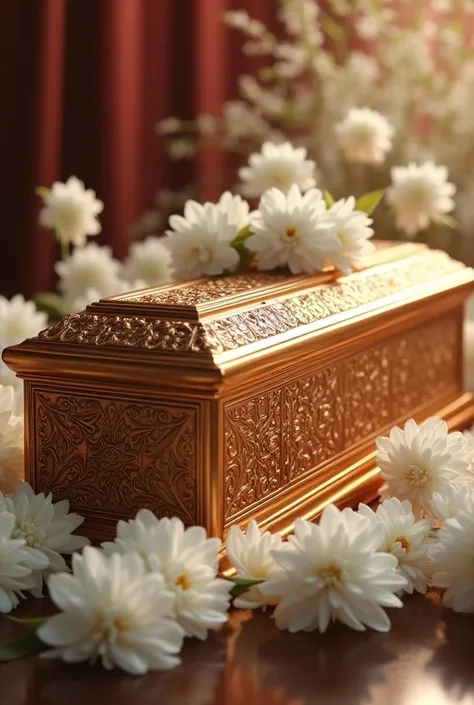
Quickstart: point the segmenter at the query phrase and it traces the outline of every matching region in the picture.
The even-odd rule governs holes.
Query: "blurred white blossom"
[[[157,286],[171,282],[170,261],[170,256],[169,251],[163,243],[163,238],[159,238],[151,236],[141,242],[131,244],[128,256],[124,263],[123,276],[128,282],[132,283],[138,280],[143,283],[143,289],[147,286]],[[133,288],[137,288],[135,284]]]
[[[307,151],[304,147],[294,148],[289,142],[279,145],[269,142],[265,142],[260,153],[250,154],[248,166],[240,168],[239,174],[242,184],[241,190],[244,195],[251,197],[261,196],[268,188],[275,187],[287,193],[294,184],[303,192],[308,190],[315,186],[316,182],[314,177],[315,163],[307,158]]]
[[[86,240],[87,236],[97,235],[102,229],[97,217],[103,211],[103,203],[96,198],[95,192],[91,189],[85,189],[84,183],[72,175],[66,183],[55,182],[52,187],[43,194],[41,190],[44,206],[40,213],[39,222],[45,228],[53,229],[58,240],[64,245],[82,246]]]
[[[340,146],[348,162],[367,164],[377,164],[383,162],[387,153],[391,150],[394,131],[387,119],[376,111],[366,108],[353,108],[347,114],[344,119],[335,125],[335,133]]]
[[[392,169],[392,184],[387,191],[387,200],[392,205],[395,212],[397,225],[408,237],[413,237],[418,231],[426,229],[431,223],[442,222],[443,216],[451,212],[455,206],[453,198],[457,188],[448,181],[448,174],[446,166],[438,166],[431,162],[427,162],[419,166],[411,162],[407,167],[398,166]]]

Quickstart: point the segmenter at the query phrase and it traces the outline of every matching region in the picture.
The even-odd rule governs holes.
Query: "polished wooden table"
[[[426,597],[407,597],[403,610],[391,610],[392,631],[387,634],[353,632],[339,625],[333,626],[324,637],[316,633],[291,635],[279,632],[267,614],[233,611],[229,625],[203,643],[188,641],[184,649],[182,665],[171,672],[152,674],[138,678],[116,672],[107,673],[98,668],[65,665],[59,662],[46,662],[34,657],[0,665],[0,705],[307,705],[474,705],[474,617],[462,617],[442,608],[437,593]],[[0,618],[0,643],[22,633],[4,618]],[[52,610],[46,601],[38,601],[22,610],[23,614],[48,614]]]

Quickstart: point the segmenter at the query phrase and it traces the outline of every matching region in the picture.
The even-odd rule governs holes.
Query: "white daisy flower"
[[[55,649],[43,655],[49,658],[59,658],[69,663],[88,661],[92,663],[100,659],[104,668],[110,670],[117,667],[130,674],[141,675],[150,670],[170,669],[180,663],[178,656],[182,647],[184,631],[172,618],[173,595],[164,588],[163,576],[156,574],[148,574],[142,558],[135,554],[105,556],[100,550],[86,546],[82,555],[74,554],[72,561],[72,575],[64,573],[51,576],[48,583],[51,599],[62,612],[45,621],[37,633],[41,640]]]
[[[235,269],[239,262],[239,255],[231,244],[237,232],[236,224],[228,221],[227,216],[219,205],[208,203],[202,205],[194,201],[187,201],[184,210],[184,216],[174,215],[170,217],[169,222],[172,229],[167,231],[168,238],[166,244],[170,252],[172,269],[177,279],[192,279],[204,276],[216,276]]]
[[[40,213],[39,220],[41,226],[47,228],[54,229],[57,237],[60,242],[77,246],[83,246],[87,236],[96,235],[101,231],[101,226],[96,217],[103,211],[103,202],[97,199],[94,191],[90,189],[85,190],[84,183],[72,175],[66,183],[55,182],[50,191],[43,196],[44,206]]]
[[[171,282],[170,263],[170,254],[168,249],[163,243],[163,239],[154,236],[150,236],[143,241],[132,244],[130,248],[128,256],[124,263],[123,276],[129,283],[138,280],[144,281],[146,286],[157,286]]]
[[[371,522],[353,512],[341,512],[332,504],[324,509],[319,525],[300,519],[295,522],[294,536],[290,536],[288,546],[280,549],[273,554],[279,568],[270,574],[268,580],[259,588],[267,598],[275,598],[279,600],[274,614],[277,626],[291,632],[319,630],[325,632],[330,622],[337,620],[356,630],[363,630],[368,626],[379,631],[387,631],[391,625],[383,607],[401,607],[402,603],[395,593],[406,586],[406,580],[397,568],[397,559],[392,555],[377,551],[382,531]]]
[[[447,519],[439,530],[437,535],[438,539],[431,549],[431,557],[434,563],[432,581],[434,587],[447,589],[443,595],[443,604],[452,608],[457,612],[470,613],[474,611],[474,508],[471,500],[464,508],[459,508],[453,517]]]
[[[14,515],[15,522],[11,538],[19,538],[24,540],[26,545],[39,551],[46,557],[47,561],[46,569],[50,572],[68,571],[67,566],[62,554],[69,554],[82,548],[89,543],[87,538],[71,534],[85,520],[77,514],[68,514],[69,508],[69,502],[65,500],[52,504],[52,495],[36,494],[28,483],[22,483],[13,495],[6,496],[0,493],[0,512],[8,512]],[[34,584],[29,588],[35,597],[42,596],[43,576],[40,570],[34,574]]]
[[[316,185],[314,174],[316,165],[314,161],[306,159],[308,151],[302,147],[295,148],[288,142],[281,144],[274,144],[266,141],[262,146],[260,153],[251,154],[248,161],[248,166],[239,169],[239,176],[242,182],[241,192],[248,197],[259,197],[268,189],[275,187],[287,193],[295,183],[303,193]]]
[[[230,596],[231,582],[217,577],[218,569],[218,553],[222,542],[216,538],[208,538],[204,528],[196,526],[185,529],[182,521],[175,517],[159,519],[148,509],[138,511],[137,518],[128,522],[119,521],[117,527],[117,537],[114,542],[107,542],[101,545],[107,554],[136,552],[144,559],[149,570],[163,574],[166,588],[174,594],[174,614],[188,636],[193,636],[205,640],[208,630],[218,628],[227,621]]]
[[[75,249],[67,260],[55,263],[55,268],[59,278],[58,286],[71,308],[74,301],[83,296],[87,290],[93,289],[100,293],[101,297],[116,293],[122,285],[119,279],[119,274],[121,270],[121,263],[113,258],[110,247],[99,247],[95,242],[84,247]]]
[[[456,187],[448,181],[448,169],[444,166],[438,166],[429,161],[419,166],[412,162],[405,167],[393,167],[392,172],[392,184],[387,190],[387,200],[393,207],[396,217],[396,224],[407,236],[412,237],[418,232],[427,228],[431,223],[435,223],[453,210],[455,204],[453,197],[456,191]]]
[[[367,108],[351,108],[343,120],[336,124],[334,129],[340,147],[347,161],[352,163],[373,164],[379,164],[384,162],[386,154],[391,150],[394,130],[388,120],[378,112]]]
[[[433,494],[432,501],[432,510],[435,517],[442,523],[451,518],[456,516],[459,511],[464,510],[470,507],[474,514],[474,484],[470,483],[457,482],[449,484],[443,488],[442,493],[437,492]]]
[[[19,405],[19,396],[16,390],[11,386],[0,386],[0,492],[9,493],[16,490],[24,474],[24,425],[23,416],[20,412]]]
[[[376,512],[364,504],[359,504],[359,513],[373,521],[377,525],[381,524],[383,528],[383,537],[378,550],[394,555],[397,560],[399,569],[408,583],[403,590],[411,595],[415,591],[425,594],[429,580],[431,566],[428,551],[432,544],[430,533],[433,525],[430,519],[415,520],[410,502],[406,500],[402,502],[396,498],[390,498],[378,506]]]
[[[403,429],[396,427],[392,428],[389,437],[377,437],[376,442],[378,451],[377,462],[386,485],[383,490],[384,496],[395,496],[402,500],[408,499],[411,503],[415,516],[432,512],[431,498],[435,492],[443,494],[450,483],[457,478],[462,480],[462,475],[468,470],[469,464],[466,458],[465,441],[461,432],[448,433],[447,423],[438,418],[431,418],[420,426],[412,419],[408,420]]]
[[[12,538],[16,518],[8,512],[0,512],[0,613],[8,613],[19,604],[18,595],[23,596],[22,591],[30,588],[35,583],[32,579],[32,571],[41,570],[47,567],[48,561],[46,557],[38,551],[25,546],[25,541],[20,538]]]
[[[313,273],[323,269],[329,258],[342,249],[342,245],[337,236],[338,221],[335,217],[328,214],[321,192],[314,188],[303,195],[297,185],[293,185],[287,194],[275,188],[269,189],[261,198],[258,211],[252,216],[251,223],[252,234],[245,242],[245,247],[256,254],[256,264],[259,270],[270,270],[287,266],[294,275],[303,272]]]
[[[374,251],[375,247],[369,240],[375,232],[371,226],[373,221],[366,213],[355,210],[356,199],[352,196],[335,203],[328,211],[329,215],[335,218],[337,225],[337,238],[340,244],[340,249],[331,254],[330,258],[335,267],[345,274],[349,274],[353,268],[361,265],[364,258]]]
[[[236,572],[236,577],[253,580],[267,579],[269,573],[278,567],[270,551],[277,550],[281,545],[281,537],[277,534],[272,534],[268,531],[261,533],[256,522],[252,520],[248,525],[245,533],[235,525],[230,528],[226,542],[226,551],[229,559]],[[253,609],[269,604],[260,591],[260,584],[252,588],[234,601],[234,606],[244,609]]]

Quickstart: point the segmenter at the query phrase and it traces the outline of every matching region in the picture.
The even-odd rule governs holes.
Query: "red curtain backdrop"
[[[252,65],[239,51],[239,40],[222,24],[222,13],[228,9],[245,9],[254,17],[275,27],[278,0],[4,0],[0,1],[0,152],[2,156],[0,294],[10,296],[20,291],[27,296],[54,287],[54,260],[57,254],[49,233],[41,232],[36,224],[40,202],[34,192],[36,185],[48,186],[75,173],[105,201],[100,242],[112,246],[117,257],[125,256],[129,240],[128,229],[151,204],[158,188],[181,186],[192,178],[197,183],[205,172],[219,172],[226,157],[213,151],[199,156],[194,166],[170,163],[164,155],[163,144],[154,131],[155,122],[169,114],[189,119],[198,112],[218,114],[224,101],[235,96],[235,77]]]

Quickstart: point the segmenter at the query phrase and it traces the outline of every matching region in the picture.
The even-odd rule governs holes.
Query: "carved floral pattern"
[[[147,507],[159,515],[177,515],[188,524],[196,522],[196,410],[138,401],[134,403],[105,398],[101,392],[100,399],[77,395],[35,392],[36,435],[36,491],[53,492],[56,499],[68,499],[76,510],[88,514],[92,511],[101,515],[132,517],[140,508]]]
[[[110,316],[85,313],[71,314],[61,321],[41,332],[38,337],[41,339],[56,342],[101,346],[114,346],[166,351],[204,352],[208,349],[205,333],[200,323],[181,321],[170,321],[158,319],[149,319],[134,317]]]
[[[322,285],[305,293],[291,296],[269,304],[264,304],[245,311],[204,323],[208,344],[215,354],[238,348],[292,330],[365,305],[377,302],[416,286],[464,269],[464,265],[452,260],[444,253],[434,251],[413,260],[410,265],[405,262],[398,262],[396,268],[379,272],[371,272],[367,269],[367,276]]]
[[[64,320],[42,332],[38,338],[55,342],[87,345],[128,347],[169,352],[201,353],[206,351],[213,354],[229,351],[323,320],[335,315],[384,300],[388,297],[405,292],[409,289],[465,269],[464,265],[450,259],[445,253],[434,251],[408,261],[400,261],[387,270],[362,272],[359,277],[317,286],[313,289],[269,303],[264,303],[236,313],[200,322],[125,316],[98,315],[87,312],[67,316]],[[191,287],[172,289],[165,293],[167,297],[176,294],[176,303],[185,303],[186,291],[191,292],[188,304],[209,287],[209,295],[216,299],[219,289],[222,296],[233,291],[234,277],[204,281]],[[265,275],[271,278],[287,279],[281,275]],[[247,276],[244,283],[250,288],[251,277]],[[255,281],[261,282],[262,275],[254,275]]]
[[[226,418],[225,441],[227,452],[228,473],[227,492],[227,508],[230,513],[236,513],[276,490],[281,484],[280,478],[281,466],[281,395],[279,391],[274,391],[228,409]]]
[[[460,360],[460,350],[461,338],[460,323],[455,319],[445,317],[441,320],[426,326],[423,331],[419,329],[397,341],[393,350],[393,370],[390,395],[393,400],[395,418],[401,417],[433,399],[460,386],[461,363],[456,364],[456,360]]]
[[[144,303],[193,306],[217,300],[254,289],[261,288],[287,280],[287,276],[280,274],[263,274],[244,274],[198,281],[164,291],[160,291],[155,294],[131,295],[122,300]]]
[[[337,366],[331,366],[314,376],[297,381],[284,387],[283,392],[283,413],[284,423],[283,428],[284,484],[288,484],[300,476],[320,465],[330,457],[340,452],[342,445],[343,420],[341,412],[343,397],[342,379]]]
[[[382,429],[421,408],[460,389],[458,354],[462,331],[457,320],[445,315],[438,320],[393,339],[384,345],[372,348],[345,359],[317,373],[284,385],[281,390],[257,394],[254,398],[234,402],[226,407],[225,418],[226,457],[225,464],[225,514],[227,524],[243,509],[248,509],[257,501],[265,500],[306,475],[312,475],[326,463],[357,443],[374,438]],[[266,483],[262,476],[265,466],[268,470]]]
[[[396,418],[393,414],[393,403],[390,390],[390,375],[395,373],[394,367],[390,365],[390,352],[388,346],[381,346],[356,355],[348,359],[343,366],[343,377],[345,381],[344,410],[345,423],[344,436],[345,448],[375,434],[388,423]],[[413,364],[411,359],[408,364]]]

